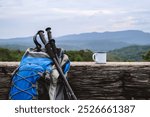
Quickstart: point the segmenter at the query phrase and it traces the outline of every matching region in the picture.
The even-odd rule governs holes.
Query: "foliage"
[[[0,49],[0,61],[20,61],[22,56],[24,52],[23,52],[19,50],[12,50],[1,48]]]
[[[92,56],[93,52],[89,50],[83,50],[77,51],[73,50],[75,51],[72,50],[70,51],[65,51],[65,52],[68,56],[71,61],[92,61]]]
[[[1,48],[0,49],[0,61],[20,61],[24,52],[19,50],[12,50]],[[93,52],[89,50],[82,50],[78,51],[65,51],[65,53],[70,57],[68,58],[72,61],[92,61],[92,56]]]
[[[132,62],[137,61],[145,61],[143,58],[143,56],[146,52],[150,50],[150,46],[146,45],[148,46],[139,46],[135,45],[133,46],[125,47],[123,48],[111,51],[108,53],[108,61],[120,61],[129,62],[134,61]]]
[[[139,61],[150,61],[150,46],[130,46],[128,47],[122,48],[107,52],[107,61],[113,61],[111,62],[115,61],[120,62],[120,61],[124,62]],[[69,51],[65,51],[65,53],[70,57],[68,58],[72,61],[93,61],[92,58],[92,56],[93,52],[89,50],[81,50],[79,51],[75,50],[71,50]],[[10,50],[8,49],[0,48],[0,61],[20,61],[22,56],[24,52],[19,50]]]
[[[143,55],[143,59],[146,61],[150,61],[150,50]]]

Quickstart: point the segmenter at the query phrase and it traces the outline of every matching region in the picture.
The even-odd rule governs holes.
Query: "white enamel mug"
[[[98,52],[94,53],[92,57],[95,62],[98,63],[102,64],[106,64],[107,57],[106,56],[106,52]]]

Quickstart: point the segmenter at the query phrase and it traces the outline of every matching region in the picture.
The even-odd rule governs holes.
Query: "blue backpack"
[[[45,50],[38,52],[34,49],[31,49],[31,48],[27,50],[22,58],[22,59],[19,66],[15,71],[12,77],[11,83],[11,87],[9,93],[9,99],[14,100],[24,100],[43,99],[64,99],[65,96],[63,95],[65,94],[63,89],[64,89],[62,82],[52,60],[46,52],[45,54]],[[67,56],[65,54],[61,54],[61,56],[60,58],[62,62],[62,66],[64,74],[68,74],[67,73],[69,70],[70,66],[70,62],[68,58],[64,58]]]

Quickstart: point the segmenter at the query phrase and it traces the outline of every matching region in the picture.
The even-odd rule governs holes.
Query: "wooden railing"
[[[78,99],[85,100],[97,100],[110,99],[117,100],[122,99],[120,100],[131,99],[150,99],[150,63],[148,62],[109,62],[106,64],[96,64],[93,62],[72,62],[71,64],[71,68],[68,75],[69,79],[69,83],[70,83]],[[16,67],[17,67],[19,63],[17,62],[0,62],[0,99],[7,99],[7,97],[8,91],[10,86],[9,85],[11,74]]]

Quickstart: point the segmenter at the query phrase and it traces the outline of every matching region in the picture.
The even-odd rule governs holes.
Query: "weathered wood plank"
[[[150,62],[110,62],[106,64],[96,64],[92,62],[72,62],[71,64],[71,68],[68,74],[69,80],[70,83],[74,91],[78,98],[79,99],[97,100],[102,99],[100,100],[107,99],[150,99],[150,71],[149,73],[150,67]],[[11,74],[16,67],[18,66],[19,62],[0,62],[0,99],[7,99],[7,94],[8,94],[10,78]]]

